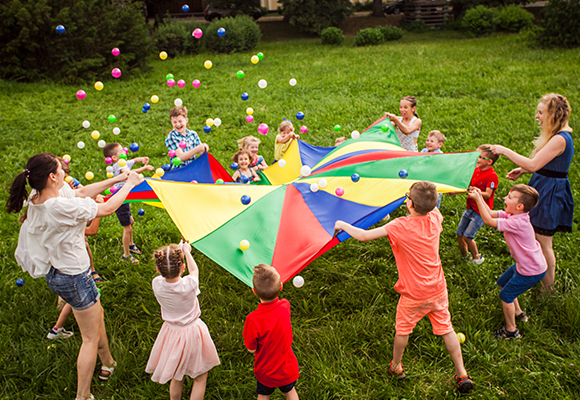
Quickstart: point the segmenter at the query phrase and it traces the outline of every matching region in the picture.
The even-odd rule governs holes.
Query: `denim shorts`
[[[131,219],[131,215],[130,204],[128,203],[123,203],[115,212],[122,227],[128,226],[132,224]]]
[[[46,276],[46,281],[50,289],[59,296],[75,310],[83,310],[87,309],[96,303],[100,299],[100,294],[90,273],[90,268],[78,275],[71,275],[63,274],[52,266]]]
[[[258,381],[257,382],[257,391],[256,391],[258,395],[270,396],[275,390],[277,388],[271,388],[267,386],[264,385]],[[291,391],[294,387],[297,381],[295,381],[287,385],[281,386],[279,388],[282,392],[283,393],[287,393]]]
[[[546,276],[546,272],[537,275],[529,276],[522,275],[517,271],[516,264],[514,264],[499,277],[497,283],[502,289],[500,293],[500,299],[506,303],[511,304],[520,295],[532,288]]]
[[[483,221],[480,215],[472,209],[467,209],[463,214],[456,232],[457,236],[463,236],[470,239],[474,239],[475,236],[478,231],[483,225]]]

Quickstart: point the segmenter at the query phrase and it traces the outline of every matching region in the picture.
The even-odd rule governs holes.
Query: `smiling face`
[[[247,151],[248,151],[254,156],[256,155],[259,149],[259,144],[256,142],[250,142],[247,147]]]
[[[485,169],[489,168],[492,164],[493,163],[490,157],[490,154],[486,152],[481,152],[481,153],[478,158],[475,166],[481,169]]]
[[[411,102],[410,102],[406,100],[401,100],[400,103],[400,111],[401,117],[406,118],[411,118],[416,108],[412,106]]]
[[[541,102],[538,105],[537,110],[537,114],[536,112],[535,118],[539,121],[540,125],[541,126],[542,126],[545,120],[546,112],[546,104],[545,104]]]
[[[442,145],[435,136],[429,136],[426,140],[426,148],[431,152],[441,148]]]
[[[517,214],[523,212],[524,205],[520,201],[521,192],[514,191],[510,191],[508,195],[504,199],[505,207],[504,209],[506,213],[511,214]]]
[[[237,160],[240,169],[247,169],[249,165],[250,161],[249,156],[245,153],[238,155],[238,162]]]
[[[177,115],[179,116],[171,117],[171,119],[170,117],[173,128],[183,135],[187,134],[186,133],[186,127],[189,119],[181,115]]]

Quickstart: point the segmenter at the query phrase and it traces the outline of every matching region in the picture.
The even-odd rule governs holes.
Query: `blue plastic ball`
[[[223,28],[219,28],[217,31],[218,36],[222,37],[225,36],[226,32],[227,31]]]
[[[148,111],[148,109],[143,108],[142,111],[143,113],[147,113]]]
[[[143,216],[145,214],[145,210],[143,209],[139,209],[138,211],[138,215],[141,216]]]
[[[139,149],[139,145],[136,143],[134,142],[130,144],[129,149],[133,152],[137,152]]]
[[[210,133],[211,131],[211,127],[209,125],[205,125],[203,129],[205,133]]]
[[[62,25],[58,25],[56,28],[57,33],[62,34],[65,32],[65,27]]]
[[[303,120],[305,116],[306,115],[302,112],[299,112],[296,114],[296,118],[299,120]]]
[[[408,172],[405,170],[400,170],[398,174],[401,179],[406,179],[408,176]]]
[[[354,173],[353,175],[352,173],[351,180],[354,182],[358,182],[360,179],[360,175],[356,173]]]
[[[20,278],[16,280],[16,284],[18,287],[22,287],[23,286],[25,282],[24,279]]]
[[[164,164],[160,167],[166,172],[167,172],[171,170],[171,165],[169,164]]]
[[[250,203],[251,201],[251,197],[248,195],[243,195],[241,198],[241,200],[242,204],[246,205]]]
[[[249,183],[250,179],[247,175],[241,174],[240,177],[240,181],[245,184],[245,183]]]
[[[244,92],[243,94],[242,92],[241,99],[245,101],[248,100],[249,96],[248,94]]]
[[[143,106],[143,109],[150,110],[151,106],[149,103],[145,103]]]
[[[187,12],[188,12],[190,8],[189,7],[187,4],[184,4],[182,7],[182,11],[186,13]]]
[[[239,166],[236,162],[233,162],[230,166],[230,167],[232,170],[236,170],[240,167]]]

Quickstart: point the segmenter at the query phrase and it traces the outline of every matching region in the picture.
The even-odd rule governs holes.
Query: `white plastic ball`
[[[307,176],[311,174],[311,168],[309,166],[305,165],[303,165],[300,169],[300,174],[303,176]]]
[[[318,183],[319,187],[321,188],[325,188],[328,184],[327,180],[325,178],[321,178]]]
[[[113,133],[116,135],[119,135],[121,131],[120,130],[118,127],[116,127],[113,129]]]
[[[310,190],[313,192],[317,192],[319,189],[319,185],[315,182],[310,185]]]
[[[297,83],[296,79],[292,78],[293,79],[290,79],[289,83],[291,86],[295,86]]]
[[[219,127],[222,123],[221,119],[219,118],[215,118],[214,121],[214,126]]]
[[[284,159],[282,159],[278,161],[277,163],[281,168],[282,166],[282,168],[286,166],[286,160]]]
[[[106,142],[104,140],[100,140],[98,141],[98,145],[100,148],[104,148],[106,146]]]
[[[179,98],[176,98],[174,101],[174,105],[178,107],[183,105],[183,101]]]
[[[77,146],[79,149],[83,149],[85,147],[85,143],[83,141],[79,141],[77,144]]]
[[[359,132],[355,130],[351,134],[352,139],[358,139],[360,136],[360,132]]]
[[[304,278],[302,278],[302,277],[298,275],[293,278],[293,285],[298,288],[302,287],[304,284]]]
[[[267,87],[267,81],[263,79],[262,79],[258,82],[258,86],[262,89],[263,89]]]
[[[88,120],[84,120],[86,121],[83,121],[82,126],[85,128],[89,128],[90,126],[90,122]]]
[[[108,173],[112,173],[114,172],[114,168],[111,166],[107,166],[106,168],[106,172]]]

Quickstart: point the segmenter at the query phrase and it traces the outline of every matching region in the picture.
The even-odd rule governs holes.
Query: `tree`
[[[372,15],[377,17],[381,17],[384,15],[383,8],[382,0],[373,0],[373,11]]]

